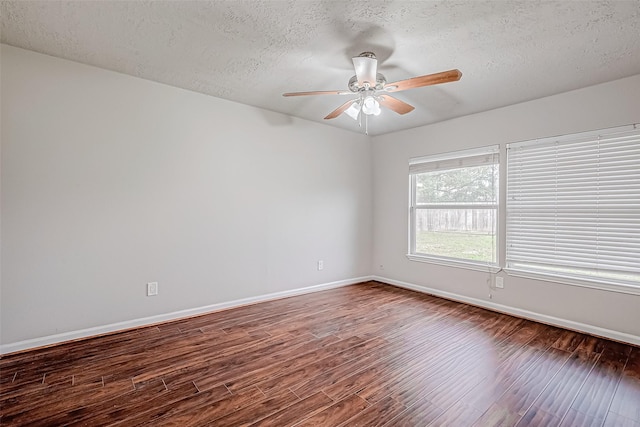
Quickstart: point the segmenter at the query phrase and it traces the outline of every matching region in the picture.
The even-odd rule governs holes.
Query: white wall
[[[373,274],[386,281],[425,289],[549,318],[626,334],[640,342],[640,296],[635,296],[507,276],[505,290],[495,291],[490,302],[486,273],[408,261],[405,256],[407,249],[408,158],[480,146],[509,142],[640,122],[640,76],[432,125],[373,138],[151,82],[3,45],[1,52],[1,217],[0,349],[13,350],[43,343],[45,338],[130,321],[311,286],[349,280]],[[159,281],[160,296],[145,297],[145,283]],[[325,270],[317,271],[316,260],[325,260]]]
[[[86,329],[213,304],[361,277],[370,273],[371,223],[371,154],[369,137],[180,89],[3,45],[1,50],[2,184],[1,343],[10,350],[13,343]],[[145,296],[147,281],[159,281],[160,295],[154,298]],[[324,259],[324,271],[317,271],[316,260]]]
[[[423,127],[373,138],[374,209],[373,274],[391,283],[452,294],[457,298],[529,315],[541,319],[598,332],[616,332],[608,335],[633,340],[640,345],[640,296],[612,292],[507,276],[504,289],[493,292],[493,299],[489,300],[488,273],[411,261],[406,258],[408,227],[408,158],[495,144],[501,144],[503,155],[506,143],[640,122],[640,74],[629,78]],[[499,231],[504,237],[504,222]],[[501,185],[504,197],[504,173]],[[504,248],[500,256],[504,260]]]

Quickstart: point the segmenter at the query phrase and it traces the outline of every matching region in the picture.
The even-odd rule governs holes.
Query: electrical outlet
[[[319,271],[323,270],[324,266],[324,264],[323,260],[318,260],[317,265],[317,267],[318,271]]]
[[[158,282],[151,282],[147,283],[147,296],[154,296],[158,295]]]
[[[504,288],[504,278],[502,277],[496,277],[495,280],[495,287],[500,289]]]

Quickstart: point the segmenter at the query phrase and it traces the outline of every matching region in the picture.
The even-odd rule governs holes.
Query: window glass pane
[[[416,209],[415,226],[415,250],[417,254],[432,255],[460,259],[495,263],[496,249],[495,227],[496,223],[496,209],[468,209]]]
[[[498,189],[498,165],[479,166],[416,174],[416,204],[476,204],[497,203]]]

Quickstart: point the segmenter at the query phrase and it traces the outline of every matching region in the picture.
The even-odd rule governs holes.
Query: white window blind
[[[517,143],[507,145],[507,176],[506,267],[512,270],[628,287],[640,288],[640,129],[637,124],[620,128]]]
[[[431,156],[411,158],[409,161],[409,173],[413,175],[421,173],[428,172],[478,166],[497,164],[497,158],[499,154],[499,145],[493,146],[454,152]]]

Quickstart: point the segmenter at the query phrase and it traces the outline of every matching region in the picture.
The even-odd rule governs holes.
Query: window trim
[[[496,273],[500,272],[502,269],[498,264],[494,265],[481,262],[477,262],[454,258],[444,257],[445,256],[440,257],[425,255],[420,255],[408,253],[406,256],[410,261],[413,261],[461,268],[483,272]]]
[[[500,226],[501,192],[499,186],[496,192],[496,204],[488,203],[474,205],[464,205],[452,203],[448,205],[416,204],[416,175],[421,172],[412,172],[413,168],[422,164],[454,161],[479,156],[492,156],[500,177],[500,144],[490,146],[418,157],[409,159],[409,170],[408,243],[408,252],[405,256],[411,261],[422,262],[468,269],[485,272],[496,273],[500,271],[500,251],[501,241]],[[416,233],[415,226],[417,209],[427,209],[431,206],[435,208],[468,209],[495,209],[495,233],[494,237],[495,247],[494,262],[475,261],[466,259],[426,254],[416,254]]]

